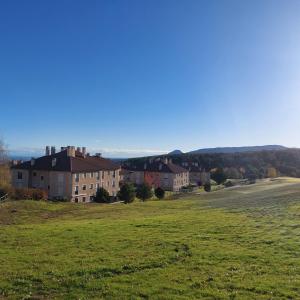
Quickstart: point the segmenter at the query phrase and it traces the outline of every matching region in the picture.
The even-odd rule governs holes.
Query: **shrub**
[[[144,201],[152,197],[153,195],[152,191],[150,186],[146,184],[144,184],[140,185],[137,189],[136,194],[137,198],[138,198],[143,201]]]
[[[45,190],[29,188],[17,188],[13,190],[10,195],[11,197],[12,198],[16,200],[47,200],[48,196]]]
[[[159,199],[163,199],[165,195],[165,190],[160,187],[157,187],[155,190],[155,196]]]
[[[118,194],[118,198],[123,201],[124,201],[125,204],[132,203],[134,201],[135,197],[135,189],[133,185],[131,184],[126,184],[122,185],[120,190]]]
[[[209,183],[205,183],[204,186],[204,191],[209,192],[211,192],[211,184]]]
[[[227,180],[224,184],[225,187],[233,187],[234,185],[231,180]]]
[[[215,180],[218,185],[224,183],[226,180],[227,179],[225,174],[222,168],[217,168],[213,173],[212,171],[211,177],[214,181]]]
[[[101,187],[97,189],[96,196],[94,197],[94,201],[98,203],[110,203],[110,198],[109,194],[107,190]]]

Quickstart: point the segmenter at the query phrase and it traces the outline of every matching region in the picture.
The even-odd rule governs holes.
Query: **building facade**
[[[210,172],[208,172],[203,168],[200,166],[198,162],[182,162],[182,167],[186,168],[189,172],[190,183],[192,184],[201,186],[206,184],[209,183],[210,183],[211,175],[210,177]]]
[[[119,190],[120,174],[121,167],[110,160],[103,158],[98,154],[92,156],[86,153],[86,147],[75,149],[75,146],[62,147],[60,152],[56,153],[55,148],[47,146],[45,156],[12,166],[11,170],[12,180],[12,185],[17,188],[37,188],[45,190],[48,194],[49,199],[66,199],[73,202],[92,202],[98,188],[102,187],[106,189],[111,197],[116,197]]]
[[[180,166],[173,164],[170,160],[159,158],[154,160],[150,159],[146,162],[126,162],[122,167],[123,178],[123,182],[128,183],[132,183],[138,185],[145,183],[154,188],[160,187],[165,190],[172,191],[180,191],[182,187],[189,185],[189,172],[184,168]]]

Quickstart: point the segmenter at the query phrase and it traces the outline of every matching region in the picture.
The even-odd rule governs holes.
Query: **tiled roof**
[[[156,172],[169,173],[173,173],[177,174],[179,173],[188,172],[186,169],[178,165],[171,163],[158,162],[154,162],[148,163],[150,162],[144,163],[141,162],[137,163],[133,163],[129,165],[124,163],[123,167],[124,169],[134,171],[143,171]]]
[[[75,173],[78,172],[87,172],[105,170],[115,170],[120,168],[118,165],[111,161],[111,160],[96,156],[89,156],[83,157],[81,153],[76,151],[76,157],[71,157],[67,155],[67,150],[65,150],[55,154],[38,158],[34,160],[34,165],[31,165],[31,161],[28,161],[21,164],[12,166],[13,169],[25,169],[34,170],[57,171],[62,171]],[[52,163],[53,159],[56,159],[56,164],[52,168]]]

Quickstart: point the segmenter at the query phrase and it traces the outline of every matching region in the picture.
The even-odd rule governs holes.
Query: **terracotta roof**
[[[31,161],[27,161],[18,165],[11,166],[14,169],[24,169],[52,171],[62,171],[75,173],[78,172],[87,172],[105,170],[115,170],[120,168],[120,166],[116,164],[111,160],[96,156],[89,156],[83,157],[81,153],[76,151],[76,157],[71,157],[67,155],[67,150],[65,150],[52,155],[45,156],[35,159],[33,167],[31,165]],[[52,159],[56,159],[56,164],[52,167]]]
[[[129,165],[124,164],[123,167],[125,170],[136,171],[146,171],[153,172],[170,173],[174,173],[178,174],[179,173],[188,172],[188,170],[178,165],[172,163],[156,162],[146,163],[140,162],[138,163],[133,163]]]

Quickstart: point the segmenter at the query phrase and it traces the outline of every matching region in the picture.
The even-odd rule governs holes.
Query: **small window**
[[[107,187],[109,187],[110,183],[109,185],[109,180],[107,183]]]
[[[82,188],[82,190],[86,190],[86,185],[83,185]]]
[[[94,188],[93,184],[90,184],[90,189],[93,189]]]
[[[93,196],[90,196],[90,201],[92,202],[94,198]]]
[[[79,189],[79,187],[77,186],[75,186],[75,195],[78,195]]]
[[[116,175],[116,171],[113,171],[113,176],[115,179]]]
[[[102,179],[104,179],[104,175],[106,174],[104,174],[105,172],[106,171],[102,171]]]
[[[75,203],[78,203],[78,198],[76,196],[75,201]]]
[[[113,187],[115,187],[115,181],[113,181],[112,184]]]
[[[100,172],[95,173],[98,174],[96,176],[98,177],[96,177],[98,181],[100,178]]]
[[[43,176],[40,177],[42,182],[44,180],[44,176]]]
[[[48,190],[50,190],[50,185],[48,185]]]
[[[22,172],[18,172],[17,175],[17,179],[21,180],[23,177],[23,173]]]
[[[82,197],[82,202],[86,202],[86,197]]]
[[[79,174],[77,172],[75,175],[75,181],[78,182],[79,180]]]
[[[83,178],[87,178],[87,174],[85,173],[83,173]]]
[[[92,178],[94,177],[94,173],[92,171],[90,174],[91,179]]]
[[[35,172],[33,172],[33,176],[36,176],[38,174]]]

